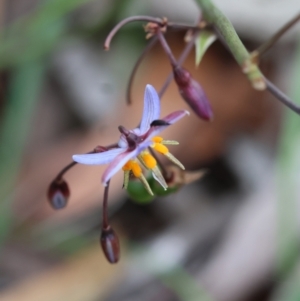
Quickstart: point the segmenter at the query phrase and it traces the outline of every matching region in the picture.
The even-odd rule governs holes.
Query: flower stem
[[[159,25],[163,25],[164,23],[165,22],[161,19],[148,16],[133,16],[125,19],[120,22],[111,30],[106,39],[104,44],[104,48],[105,50],[109,50],[110,46],[110,43],[115,34],[125,25],[131,22],[142,21],[146,22],[150,22],[155,23]]]
[[[188,42],[180,56],[177,62],[177,66],[181,66],[189,54],[192,49],[193,49],[196,38],[197,38],[200,31],[197,29],[194,34],[190,41]],[[174,77],[174,73],[172,72],[171,71],[163,85],[158,94],[160,98],[161,98],[164,93]]]
[[[108,181],[106,186],[105,187],[103,201],[102,219],[102,228],[104,229],[108,229],[109,225],[108,220],[108,196],[110,181]]]
[[[177,60],[175,58],[164,36],[160,29],[158,29],[156,33],[157,36],[161,44],[161,45],[169,58],[171,65],[174,67],[178,66]]]
[[[57,181],[61,180],[64,174],[78,163],[74,161],[70,163],[63,168],[58,174],[55,178],[56,182]]]
[[[257,65],[252,62],[250,55],[238,36],[233,26],[226,16],[215,6],[211,0],[195,0],[201,8],[203,14],[203,18],[208,22],[213,25],[214,29],[221,38],[225,42],[235,59],[242,68],[244,73],[245,73],[255,89],[260,90],[266,89],[264,77]]]
[[[267,79],[265,77],[265,81],[267,86],[267,90],[272,94],[280,101],[292,110],[298,114],[300,114],[300,106],[296,104],[286,95],[275,85]]]

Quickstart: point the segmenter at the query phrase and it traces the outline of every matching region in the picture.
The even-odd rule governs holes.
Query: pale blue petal
[[[102,183],[107,186],[107,183],[112,177],[114,175],[131,159],[132,159],[138,156],[138,154],[153,143],[152,141],[145,141],[143,142],[137,146],[137,148],[131,151],[127,151],[117,156],[109,165],[105,171],[102,176]]]
[[[107,164],[111,162],[119,155],[125,152],[127,150],[123,148],[116,148],[110,150],[99,153],[73,155],[73,160],[78,163],[90,165],[98,165]]]
[[[149,130],[151,122],[155,120],[159,119],[160,113],[160,100],[158,95],[154,87],[148,84],[146,87],[144,95],[144,106],[142,118],[140,125],[140,129],[141,135],[145,133]]]
[[[146,138],[147,140],[157,135],[169,126],[175,123],[185,116],[191,114],[186,110],[179,110],[181,111],[176,111],[172,113],[161,119],[162,120],[168,123],[170,125],[160,126],[155,126],[151,128],[150,129],[146,135]]]

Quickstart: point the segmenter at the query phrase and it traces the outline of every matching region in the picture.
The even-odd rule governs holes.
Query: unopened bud
[[[49,202],[53,209],[60,209],[64,208],[67,204],[70,195],[70,191],[68,185],[66,181],[62,179],[58,180],[54,180],[50,185],[47,194]]]
[[[108,261],[113,264],[118,262],[120,257],[120,248],[119,241],[118,237],[114,231],[109,225],[107,228],[102,228],[101,238],[100,240],[102,249]]]
[[[183,98],[193,110],[199,117],[205,120],[211,120],[213,117],[213,113],[210,104],[206,95],[202,87],[197,81],[193,79],[190,73],[185,69],[179,66],[173,67],[174,78],[178,86],[180,94]]]

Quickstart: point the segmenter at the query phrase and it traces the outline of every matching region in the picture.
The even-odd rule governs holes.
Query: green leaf
[[[216,33],[210,32],[212,31],[202,30],[199,35],[195,41],[195,47],[196,53],[195,62],[197,67],[198,67],[202,58],[206,51],[209,47],[216,39],[217,38],[215,34]]]

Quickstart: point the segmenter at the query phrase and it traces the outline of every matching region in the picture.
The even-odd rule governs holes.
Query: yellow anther
[[[142,170],[140,166],[137,162],[133,161],[132,162],[131,167],[132,173],[133,171],[134,176],[138,178],[141,177],[142,173]]]
[[[122,167],[123,171],[130,171],[132,168],[132,162],[134,161],[130,160]]]
[[[155,159],[152,155],[147,152],[146,152],[141,155],[143,160],[143,162],[147,168],[152,169],[157,165],[157,163]]]
[[[167,154],[169,152],[168,148],[164,145],[160,143],[154,143],[154,145],[152,147],[157,151],[162,154]]]
[[[129,160],[122,168],[124,172],[128,171],[132,171],[132,173],[133,173],[135,177],[139,178],[141,176],[142,172],[142,170],[139,164],[134,160]]]
[[[152,138],[152,141],[157,143],[161,143],[163,140],[163,138],[159,136],[156,136]]]

